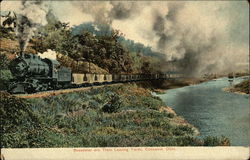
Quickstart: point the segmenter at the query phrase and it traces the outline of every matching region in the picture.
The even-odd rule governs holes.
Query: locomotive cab
[[[49,72],[49,77],[53,79],[57,79],[58,77],[58,71],[60,68],[60,63],[58,61],[49,59],[47,58],[46,58],[42,60],[48,64],[50,69]]]

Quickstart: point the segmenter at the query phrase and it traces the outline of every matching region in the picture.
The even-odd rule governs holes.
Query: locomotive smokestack
[[[19,53],[19,56],[22,57],[24,56],[24,51],[22,49]]]
[[[20,50],[19,55],[21,57],[23,57],[23,55],[25,43],[24,41],[19,41]]]

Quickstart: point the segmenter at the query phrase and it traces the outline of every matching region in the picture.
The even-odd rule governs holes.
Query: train
[[[77,73],[73,73],[70,69],[63,66],[56,60],[54,60],[47,58],[42,58],[35,54],[26,53],[22,53],[11,61],[9,65],[9,68],[14,78],[9,82],[8,87],[8,92],[13,94],[22,93],[33,93],[42,91],[64,89],[69,88],[84,87],[98,85],[102,85],[116,83],[134,82],[138,81],[153,80],[173,78],[179,77],[179,74],[168,73],[162,74],[107,74]]]

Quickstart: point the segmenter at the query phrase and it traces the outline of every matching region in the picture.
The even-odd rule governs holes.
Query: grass
[[[209,139],[203,140],[195,138],[194,129],[191,125],[180,123],[171,123],[181,118],[174,114],[165,110],[161,110],[164,104],[160,99],[151,95],[149,90],[138,87],[133,84],[126,85],[93,89],[88,91],[58,95],[52,97],[28,99],[28,100],[16,98],[4,92],[0,92],[1,114],[1,120],[3,122],[3,134],[2,147],[95,147],[126,147],[149,146],[191,146],[214,145],[224,145],[225,139],[215,138],[211,140]]]

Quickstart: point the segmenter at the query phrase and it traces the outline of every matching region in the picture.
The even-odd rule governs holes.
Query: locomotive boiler
[[[34,54],[30,54],[24,53],[10,62],[9,68],[11,72],[14,77],[11,81],[8,87],[9,92],[14,93],[23,93],[27,92],[29,93],[46,90],[66,87],[70,85],[71,79],[71,70],[67,68],[61,66],[59,62],[55,60],[47,59],[49,58],[42,59],[38,56]]]

